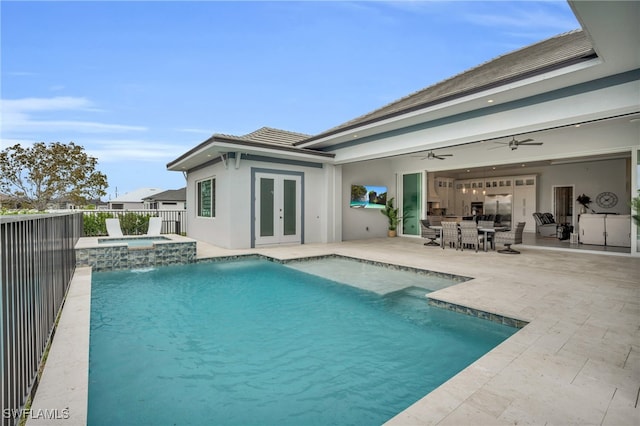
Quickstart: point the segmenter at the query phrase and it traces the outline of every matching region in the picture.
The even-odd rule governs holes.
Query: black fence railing
[[[1,324],[0,357],[2,376],[2,386],[0,393],[2,404],[2,426],[16,425],[27,401],[37,388],[38,371],[44,352],[53,333],[57,316],[63,304],[76,264],[74,247],[82,232],[82,213],[0,216],[0,269],[2,300],[0,307]]]
[[[143,232],[137,232],[138,227],[130,222],[137,222],[134,216],[143,217],[162,217],[162,223],[161,234],[178,234],[185,233],[187,229],[187,219],[186,210],[163,210],[147,209],[125,210],[111,209],[109,210],[84,210],[83,212],[88,222],[85,226],[85,236],[98,236],[107,235],[106,228],[104,224],[104,219],[110,217],[119,218],[125,234],[132,233],[130,234],[145,233]],[[127,232],[127,228],[137,231]],[[87,226],[90,220],[92,226]]]

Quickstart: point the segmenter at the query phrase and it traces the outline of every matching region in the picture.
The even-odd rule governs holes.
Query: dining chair
[[[424,245],[429,246],[436,246],[440,245],[436,241],[439,237],[439,231],[434,229],[430,228],[430,223],[428,219],[423,219],[425,220],[421,220],[421,234],[422,238],[428,239],[430,241],[424,243]]]
[[[459,243],[459,235],[458,226],[456,222],[441,222],[442,228],[442,248],[444,249],[447,244],[450,248],[454,248],[458,249]]]
[[[509,231],[497,232],[495,236],[495,243],[502,243],[505,247],[504,249],[498,250],[498,253],[509,254],[519,254],[520,252],[511,248],[511,245],[516,244],[521,244],[522,240],[523,232],[526,222],[519,222],[515,228],[513,228]]]
[[[460,226],[460,246],[462,251],[466,245],[468,247],[470,246],[474,248],[477,253],[480,243],[484,243],[484,236],[478,232],[478,227],[474,221],[462,221],[459,226]]]

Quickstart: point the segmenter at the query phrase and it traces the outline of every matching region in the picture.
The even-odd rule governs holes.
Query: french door
[[[295,175],[283,175],[268,173],[255,173],[255,197],[254,201],[255,221],[255,245],[261,245],[291,243],[301,243],[301,176]]]

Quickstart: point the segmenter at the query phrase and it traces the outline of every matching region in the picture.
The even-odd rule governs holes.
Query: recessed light
[[[524,164],[522,164],[521,167],[526,167],[526,165]]]
[[[354,133],[353,138],[357,138],[358,136],[359,135],[355,134]]]
[[[492,103],[495,101],[492,99],[488,99],[487,101],[488,103]]]
[[[576,124],[575,127],[577,128],[581,126],[580,124]]]
[[[468,169],[465,171],[468,173],[471,171]]]
[[[493,170],[497,170],[496,169],[495,165],[494,167],[492,167]]]

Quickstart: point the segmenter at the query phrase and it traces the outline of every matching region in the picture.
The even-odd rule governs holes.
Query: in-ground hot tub
[[[101,237],[91,237],[81,238],[76,245],[76,266],[91,266],[94,271],[105,271],[131,269],[178,264],[185,264],[194,262],[196,258],[196,240],[174,234],[169,234],[160,236],[136,236],[111,238]]]
[[[163,236],[133,236],[129,237],[105,238],[98,238],[98,245],[111,244],[119,244],[123,243],[127,244],[129,248],[152,248],[155,243],[163,241],[170,241],[170,238]]]

